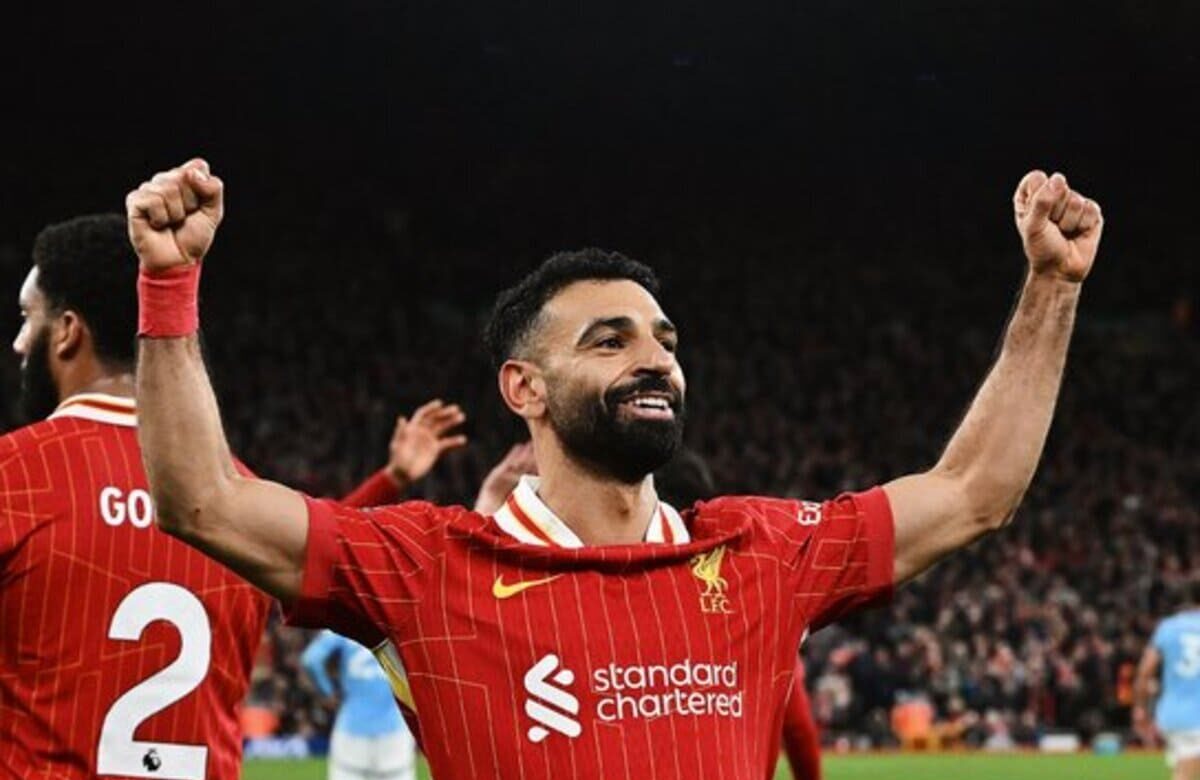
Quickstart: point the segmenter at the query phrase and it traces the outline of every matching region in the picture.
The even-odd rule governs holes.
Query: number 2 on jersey
[[[101,730],[97,758],[97,774],[144,778],[168,778],[172,780],[204,780],[208,749],[202,746],[139,741],[134,739],[135,729],[148,718],[185,697],[201,684],[209,669],[211,648],[211,629],[207,613],[198,598],[181,586],[160,582],[141,585],[129,593],[118,605],[109,628],[109,638],[137,642],[146,628],[157,619],[167,621],[178,630],[181,640],[180,653],[173,662],[120,696],[105,716]]]

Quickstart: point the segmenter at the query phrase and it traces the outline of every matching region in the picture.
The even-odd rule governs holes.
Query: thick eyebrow
[[[583,331],[577,341],[577,346],[581,346],[589,341],[598,331],[609,329],[619,332],[627,332],[635,328],[632,318],[625,316],[617,316],[606,318],[599,318],[592,321]],[[652,325],[656,335],[677,335],[677,329],[675,325],[665,318],[657,318]]]

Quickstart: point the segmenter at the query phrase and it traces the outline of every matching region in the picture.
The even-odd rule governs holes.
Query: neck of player
[[[648,475],[637,484],[627,484],[598,475],[577,463],[552,444],[536,454],[540,474],[539,497],[586,545],[612,545],[641,543],[644,539],[651,519],[659,504],[652,477]]]
[[[87,393],[96,393],[119,397],[134,398],[135,379],[132,372],[104,371],[88,375],[76,376],[65,376],[60,378],[59,385],[60,402],[74,396]]]

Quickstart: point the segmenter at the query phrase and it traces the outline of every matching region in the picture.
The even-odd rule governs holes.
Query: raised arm
[[[1004,336],[999,356],[937,464],[925,473],[900,478],[884,486],[892,508],[895,528],[895,579],[899,583],[917,575],[949,553],[1010,522],[1031,480],[1047,436],[1059,390],[1082,283],[1092,267],[1103,227],[1099,205],[1071,190],[1061,173],[1048,178],[1038,170],[1023,177],[1014,197],[1015,219],[1030,267],[1019,299]]]
[[[302,667],[309,676],[320,694],[330,700],[336,698],[337,692],[327,672],[326,667],[330,659],[340,648],[342,642],[339,636],[331,631],[326,630],[321,632],[303,651],[300,661]]]
[[[1160,651],[1151,642],[1145,648],[1137,667],[1133,684],[1133,704],[1131,712],[1132,724],[1135,732],[1146,744],[1153,744],[1155,735],[1153,722],[1151,718],[1151,705],[1157,682],[1162,659]]]
[[[217,403],[204,365],[196,334],[195,305],[199,266],[210,247],[223,214],[223,185],[202,160],[193,160],[178,168],[159,174],[130,194],[126,201],[130,238],[141,265],[139,343],[137,382],[139,440],[160,528],[219,560],[258,587],[287,603],[299,594],[307,531],[307,511],[301,495],[279,484],[239,476],[224,435]]]
[[[341,503],[355,507],[371,507],[394,503],[409,489],[429,472],[445,452],[464,446],[468,438],[463,434],[453,432],[467,419],[458,404],[446,404],[438,398],[425,403],[414,412],[411,419],[399,415],[389,446],[389,458],[387,464],[342,498]]]

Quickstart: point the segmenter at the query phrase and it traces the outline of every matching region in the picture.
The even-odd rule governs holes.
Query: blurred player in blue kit
[[[327,698],[341,700],[331,737],[328,777],[332,780],[412,780],[416,775],[416,748],[414,739],[401,717],[391,686],[375,657],[368,649],[331,631],[321,632],[305,650],[301,659],[302,665],[321,694]],[[336,661],[338,672],[337,685],[329,676],[327,668],[331,661]]]
[[[1135,729],[1143,733],[1150,729],[1150,700],[1154,681],[1161,671],[1160,695],[1153,711],[1153,724],[1166,741],[1168,766],[1172,769],[1172,780],[1200,780],[1200,581],[1193,581],[1188,587],[1185,606],[1175,614],[1161,621],[1152,636],[1139,663],[1134,688],[1133,720]]]

